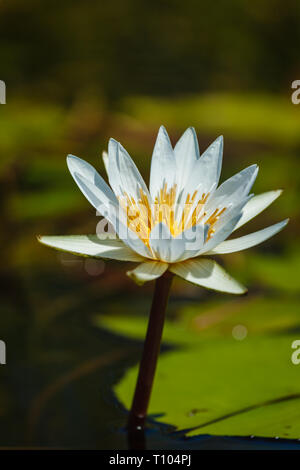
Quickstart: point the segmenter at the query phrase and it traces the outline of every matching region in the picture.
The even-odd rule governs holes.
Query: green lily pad
[[[247,299],[229,300],[222,302],[206,303],[200,307],[193,305],[183,307],[175,320],[165,322],[164,342],[179,345],[165,352],[160,356],[151,400],[149,414],[160,415],[158,420],[175,426],[189,435],[202,434],[238,435],[242,436],[251,435],[273,437],[300,438],[299,404],[300,400],[300,383],[299,376],[300,366],[294,365],[291,360],[292,351],[291,343],[300,337],[298,306],[297,300],[287,298],[271,299],[251,297]],[[145,335],[146,318],[136,317],[113,317],[97,320],[101,326],[122,334],[141,339]],[[137,365],[128,370],[122,380],[115,386],[115,392],[122,403],[128,408],[131,402],[138,370]]]
[[[294,292],[296,293],[300,291],[299,267],[300,267],[300,250],[294,250],[293,252],[283,257],[273,256],[270,255],[266,256],[255,254],[251,257],[249,268],[254,279],[255,274],[258,279],[263,281],[265,285],[287,292]]]

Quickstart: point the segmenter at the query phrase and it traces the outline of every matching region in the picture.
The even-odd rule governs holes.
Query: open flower
[[[67,156],[68,167],[75,181],[88,200],[107,220],[114,228],[117,235],[113,240],[109,234],[74,236],[41,236],[38,241],[54,248],[83,256],[138,262],[138,267],[126,273],[139,284],[161,277],[167,270],[189,281],[204,287],[230,293],[241,294],[247,290],[207,255],[227,254],[252,247],[266,240],[278,232],[287,224],[287,220],[242,237],[225,240],[236,230],[265,209],[281,194],[281,190],[267,192],[256,196],[248,195],[258,173],[258,165],[252,165],[233,176],[218,186],[222,166],[223,138],[218,137],[200,157],[196,134],[193,128],[188,128],[173,149],[165,127],[160,127],[152,156],[150,185],[148,189],[134,162],[121,144],[113,139],[109,141],[108,154],[104,153],[103,157],[108,176],[110,187],[90,164],[72,155]]]

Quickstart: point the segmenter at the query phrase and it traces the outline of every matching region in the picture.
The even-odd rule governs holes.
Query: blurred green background
[[[190,124],[196,128],[201,152],[221,133],[225,137],[223,179],[251,164],[258,163],[261,169],[254,187],[255,193],[281,188],[285,191],[272,207],[239,232],[246,233],[290,217],[290,223],[284,231],[259,247],[219,258],[229,271],[249,287],[249,296],[236,299],[229,296],[212,293],[178,280],[174,283],[163,348],[150,412],[160,421],[180,430],[195,428],[194,434],[279,436],[285,438],[300,438],[299,410],[300,368],[290,362],[292,340],[299,339],[299,266],[300,105],[291,104],[291,82],[299,78],[300,4],[297,0],[221,1],[217,3],[171,0],[60,1],[14,0],[0,2],[0,35],[1,79],[7,83],[7,105],[0,105],[1,306],[0,337],[7,345],[7,365],[0,365],[0,446],[28,446],[126,448],[123,427],[132,393],[153,286],[136,287],[125,275],[128,264],[77,259],[37,245],[36,234],[93,234],[100,219],[76,187],[67,170],[65,156],[70,152],[91,162],[104,175],[101,153],[111,136],[122,142],[148,180],[151,153],[159,125],[166,125],[173,144]],[[207,422],[250,407],[254,408],[209,426]],[[167,447],[168,433],[156,445]]]

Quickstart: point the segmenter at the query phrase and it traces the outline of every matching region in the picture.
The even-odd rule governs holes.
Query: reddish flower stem
[[[165,317],[165,315],[173,274],[168,271],[156,280],[154,292],[144,347],[142,357],[140,364],[138,377],[136,385],[135,392],[128,420],[128,429],[129,433],[133,433],[144,430],[148,407],[159,353]]]

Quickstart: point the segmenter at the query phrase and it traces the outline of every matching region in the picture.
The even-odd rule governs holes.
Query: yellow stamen
[[[175,207],[177,188],[175,183],[169,190],[165,182],[154,201],[154,206],[151,208],[147,195],[141,187],[139,190],[139,199],[135,200],[133,196],[129,196],[125,191],[119,199],[120,204],[126,214],[128,227],[136,233],[146,246],[150,249],[149,240],[151,230],[160,222],[165,223],[168,227],[172,236],[176,237],[186,230],[202,222],[209,225],[207,240],[211,238],[215,230],[214,226],[219,218],[227,208],[216,209],[205,222],[207,214],[204,209],[209,193],[203,193],[195,205],[196,200],[199,195],[197,189],[192,194],[187,194],[181,217],[179,223],[175,218]]]

